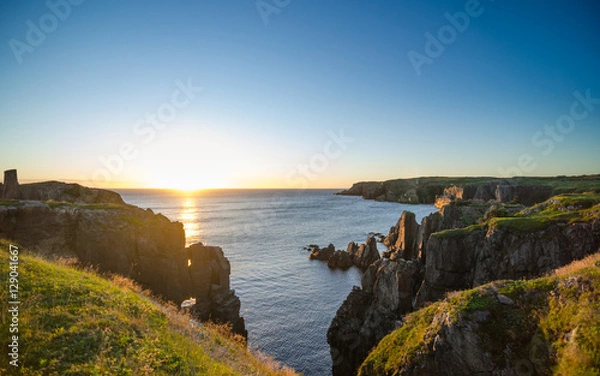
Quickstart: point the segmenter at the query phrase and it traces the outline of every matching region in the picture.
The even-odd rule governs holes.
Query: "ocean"
[[[183,222],[188,245],[198,242],[222,247],[232,266],[231,285],[241,299],[242,311],[249,334],[249,345],[308,376],[331,375],[331,360],[326,339],[327,329],[337,310],[354,285],[360,285],[361,272],[356,267],[346,271],[330,270],[325,262],[308,260],[307,244],[325,246],[332,242],[339,249],[345,249],[350,241],[364,243],[370,232],[387,234],[391,226],[395,225],[403,210],[413,211],[419,220],[437,209],[431,205],[410,205],[364,200],[360,197],[334,196],[335,190],[208,190],[190,194],[164,190],[118,190],[127,203],[161,213],[172,220]]]

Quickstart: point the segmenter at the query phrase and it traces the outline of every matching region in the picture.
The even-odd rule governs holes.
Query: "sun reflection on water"
[[[183,224],[186,235],[186,245],[197,243],[201,241],[200,232],[200,225],[199,221],[200,215],[200,211],[195,199],[190,197],[185,197],[183,204],[183,212],[179,216],[179,221]]]

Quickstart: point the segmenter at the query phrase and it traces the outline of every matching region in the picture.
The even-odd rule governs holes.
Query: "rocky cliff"
[[[235,332],[246,334],[243,318],[239,316],[240,300],[229,287],[230,264],[220,248],[195,244],[185,249],[185,234],[181,223],[169,221],[166,217],[134,206],[122,204],[120,196],[115,193],[106,194],[101,191],[69,186],[53,182],[21,187],[20,194],[29,197],[60,197],[64,199],[75,196],[72,202],[20,200],[4,200],[0,202],[0,238],[8,239],[45,255],[74,257],[82,264],[95,266],[102,271],[124,275],[134,280],[170,301],[180,304],[185,300],[193,298],[197,301],[193,311],[199,318],[231,323]],[[81,204],[76,202],[93,200],[94,204]],[[106,197],[109,203],[97,203]],[[82,192],[82,197],[76,196],[77,192]],[[34,187],[41,187],[40,191],[35,191]]]
[[[371,349],[399,323],[404,314],[444,297],[450,291],[472,288],[493,280],[528,278],[535,277],[600,250],[600,194],[590,194],[557,196],[537,205],[528,208],[521,204],[493,205],[455,200],[417,224],[412,213],[405,212],[383,242],[388,246],[383,259],[372,264],[362,278],[361,287],[353,290],[338,311],[328,331],[328,342],[331,347],[334,375],[352,375]]]
[[[596,254],[545,277],[531,280],[507,280],[490,283],[475,289],[458,293],[404,317],[397,330],[386,336],[370,354],[359,370],[360,376],[413,375],[493,375],[595,375],[600,371],[600,344],[598,312],[600,308],[600,254]]]

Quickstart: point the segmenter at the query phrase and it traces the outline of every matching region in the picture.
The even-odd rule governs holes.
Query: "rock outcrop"
[[[412,300],[419,281],[418,270],[418,265],[412,261],[380,259],[371,265],[363,276],[361,283],[362,288],[355,287],[337,312],[328,330],[327,336],[333,363],[333,376],[350,375],[354,374],[371,349],[386,335],[394,329],[400,316],[412,310]]]
[[[385,188],[382,182],[361,182],[359,183],[355,183],[350,189],[337,193],[340,195],[356,196],[360,196],[366,199],[375,199],[380,197],[385,194]]]
[[[354,265],[354,260],[350,253],[346,251],[341,250],[337,250],[330,256],[327,262],[329,268],[335,269],[338,268],[344,270],[348,269]]]
[[[332,244],[327,245],[329,246],[322,248],[317,247],[319,246],[313,247],[311,252],[308,256],[309,259],[313,260],[328,261],[332,255],[336,252],[335,248],[336,247]]]
[[[67,202],[81,204],[92,204],[107,203],[121,205],[126,204],[118,193],[112,191],[101,189],[84,187],[78,184],[71,184],[55,181],[27,184],[19,184],[17,177],[17,170],[8,170],[4,172],[4,184],[2,188],[2,198],[9,199],[46,201]]]
[[[312,247],[312,250],[308,257],[313,260],[327,261],[330,268],[334,268],[347,269],[354,265],[364,270],[381,257],[377,248],[377,241],[373,235],[368,238],[364,244],[358,245],[354,242],[349,243],[347,250],[335,250],[335,246],[332,244],[324,248],[319,248],[318,246]]]
[[[380,255],[377,246],[377,242],[374,236],[370,236],[365,243],[358,246],[358,249],[355,243],[351,242],[348,246],[347,251],[350,257],[353,259],[354,265],[362,269],[366,269],[375,261],[380,259]]]
[[[600,219],[591,222],[573,223],[558,222],[539,230],[524,231],[499,227],[479,228],[469,231],[459,231],[434,234],[428,242],[428,256],[425,266],[425,278],[417,296],[417,306],[422,305],[426,302],[440,300],[446,292],[474,287],[492,281],[502,279],[532,278],[551,271],[572,261],[580,259],[590,254],[600,251]]]
[[[530,206],[544,201],[551,197],[554,189],[550,186],[544,185],[497,185],[495,193],[495,200],[499,203],[506,203],[515,202],[520,203],[526,206]]]
[[[27,248],[49,256],[75,257],[81,264],[92,265],[102,271],[114,273],[129,277],[162,297],[179,305],[185,300],[192,298],[196,300],[195,310],[199,318],[231,323],[237,333],[246,334],[243,320],[240,316],[240,300],[229,287],[230,266],[220,247],[209,247],[198,243],[185,249],[185,235],[182,223],[172,222],[162,215],[130,205],[119,205],[113,194],[105,195],[101,193],[89,196],[90,190],[77,188],[84,196],[74,202],[107,198],[109,203],[81,204],[70,202],[46,202],[27,200],[4,201],[0,206],[0,237],[16,242]],[[62,192],[62,199],[75,194]]]
[[[397,256],[406,260],[410,260],[419,253],[419,240],[418,242],[420,226],[416,221],[415,213],[404,211],[401,216],[396,225],[390,229],[390,232],[383,242],[384,245],[388,246],[388,249],[387,253],[388,257],[393,256],[394,252]]]
[[[17,170],[8,170],[4,172],[4,182],[2,192],[2,198],[9,199],[18,199],[20,196],[20,192],[17,174]]]

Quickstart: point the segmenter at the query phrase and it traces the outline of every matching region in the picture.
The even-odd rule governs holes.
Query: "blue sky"
[[[60,0],[40,1],[4,0],[0,6],[0,103],[1,169],[18,168],[21,181],[53,179],[76,181],[90,185],[198,188],[209,187],[346,187],[355,181],[438,175],[566,175],[600,173],[600,73],[600,5],[595,1],[438,1],[412,0],[386,1],[247,0],[167,1],[124,1]],[[146,120],[148,116],[173,108],[173,95],[182,103],[159,127]],[[409,58],[410,53],[429,61],[415,69]],[[189,98],[180,90],[187,85],[193,88]],[[349,142],[339,143],[340,131]]]

